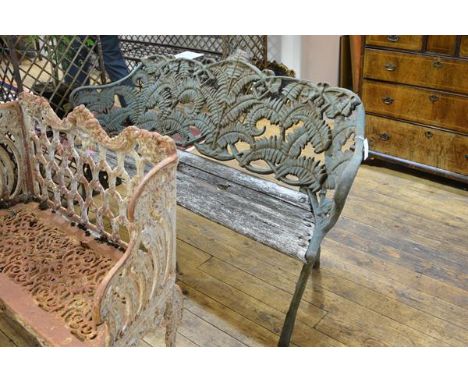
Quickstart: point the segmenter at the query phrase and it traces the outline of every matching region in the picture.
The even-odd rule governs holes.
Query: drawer
[[[450,55],[454,55],[456,50],[457,36],[455,35],[433,35],[427,37],[427,42],[426,51],[431,52]]]
[[[406,84],[433,88],[463,93],[468,94],[468,61],[445,58],[416,55],[409,53],[404,53],[394,52],[372,49],[365,49],[364,59],[363,76],[367,78],[395,82]]]
[[[468,133],[468,97],[441,92],[437,91],[433,91],[401,85],[389,84],[365,80],[362,87],[362,98],[366,111],[387,116],[391,116],[396,118],[438,126],[464,133]]]
[[[366,38],[366,44],[369,45],[379,46],[400,49],[416,51],[421,51],[422,47],[423,38],[422,36],[400,35],[367,35]]]
[[[463,57],[468,57],[468,36],[462,36],[460,48],[460,56]]]
[[[375,116],[366,115],[366,136],[369,140],[370,150],[379,152],[457,173],[464,175],[468,175],[468,136],[464,136],[459,134],[443,131],[437,129],[415,125],[410,123],[401,122]]]

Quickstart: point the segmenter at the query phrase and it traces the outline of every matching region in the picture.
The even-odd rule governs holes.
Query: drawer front
[[[422,47],[422,43],[423,39],[422,36],[398,35],[370,35],[366,37],[366,44],[369,45],[379,46],[400,49],[416,51],[421,51]]]
[[[455,95],[436,91],[432,91],[400,85],[388,84],[365,80],[362,87],[362,97],[366,111],[387,116],[391,116],[396,118],[438,126],[464,133],[468,133],[468,97]]]
[[[463,57],[468,57],[468,36],[462,36],[460,48],[460,56]]]
[[[428,128],[420,126],[379,117],[366,115],[366,136],[369,141],[369,145],[371,150],[446,170],[464,175],[468,175],[468,136],[465,136],[432,128]]]
[[[453,35],[434,35],[432,36],[428,36],[427,40],[427,44],[426,51],[450,55],[454,55],[456,48],[457,36]]]
[[[454,59],[416,55],[409,53],[390,52],[386,51],[371,49],[365,49],[363,75],[366,78],[395,82],[412,85],[434,88],[468,94],[468,61]]]

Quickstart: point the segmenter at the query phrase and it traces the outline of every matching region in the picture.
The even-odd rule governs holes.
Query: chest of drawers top
[[[375,36],[366,36],[363,66],[363,77],[367,79],[390,82],[468,95],[468,36],[419,36],[377,35]]]
[[[371,154],[384,160],[400,163],[413,168],[459,180],[468,184],[468,36],[444,36],[370,35],[365,37],[362,58],[360,92],[366,111],[366,133],[369,139]]]
[[[453,57],[468,58],[468,36],[444,35],[423,36],[405,35],[367,35],[365,41],[366,46],[401,50],[413,52],[432,54],[440,54]]]

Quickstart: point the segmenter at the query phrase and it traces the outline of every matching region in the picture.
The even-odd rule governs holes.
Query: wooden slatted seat
[[[313,234],[314,218],[306,197],[303,193],[245,173],[211,160],[186,152],[180,152],[179,156],[180,160],[177,175],[177,201],[179,205],[199,214],[288,255],[301,258],[305,262],[305,254],[310,240]]]
[[[336,222],[341,212],[364,153],[364,109],[358,96],[348,90],[275,75],[270,71],[262,72],[242,59],[232,59],[206,64],[196,61],[171,57],[157,56],[144,59],[127,78],[107,85],[82,87],[71,93],[73,105],[86,105],[110,134],[116,133],[129,124],[171,136],[182,150],[193,147],[204,157],[181,151],[177,176],[177,201],[180,205],[223,225],[296,258],[304,263],[280,339],[280,345],[288,345],[302,293],[313,266],[318,267],[320,260],[320,246],[323,238]],[[235,161],[245,172],[222,165],[218,161]],[[258,178],[255,174],[274,176],[283,186]],[[119,98],[125,101],[123,108],[116,104]]]
[[[110,139],[90,112],[79,106],[62,121],[55,115],[45,99],[29,94],[22,94],[19,101],[0,105],[0,313],[16,320],[42,345],[65,346],[103,346],[136,344],[146,334],[162,325],[166,330],[166,345],[173,345],[182,307],[182,293],[175,284],[175,196],[177,155],[173,139],[134,128],[127,128],[119,135]],[[108,164],[106,156],[112,154],[116,161]],[[125,163],[131,163],[134,171],[127,172]]]

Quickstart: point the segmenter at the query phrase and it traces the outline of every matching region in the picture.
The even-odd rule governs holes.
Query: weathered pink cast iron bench
[[[63,120],[58,119],[45,99],[29,94],[22,94],[19,101],[0,105],[0,313],[16,320],[42,345],[65,346],[115,346],[136,344],[144,335],[160,326],[166,327],[166,345],[174,345],[177,326],[181,316],[182,300],[180,291],[175,284],[175,220],[176,196],[175,191],[177,155],[173,139],[129,126],[114,138],[109,138],[92,114],[83,107],[78,107]],[[117,160],[110,165],[106,159],[111,154]],[[130,163],[133,171],[127,171]]]

